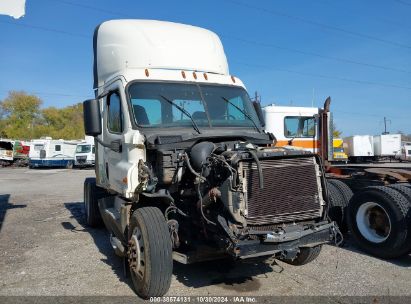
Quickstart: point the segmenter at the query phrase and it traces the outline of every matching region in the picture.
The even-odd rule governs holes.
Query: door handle
[[[110,145],[110,149],[115,152],[121,153],[122,151],[122,145],[121,140],[114,140],[112,141],[111,141]]]

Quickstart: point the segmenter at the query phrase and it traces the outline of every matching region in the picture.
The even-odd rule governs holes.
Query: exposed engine
[[[142,196],[148,200],[154,199],[163,201],[166,220],[168,221],[174,248],[189,250],[193,243],[203,242],[220,245],[233,255],[241,255],[238,245],[243,241],[266,242],[280,242],[303,236],[306,229],[312,229],[319,225],[324,225],[324,182],[319,158],[312,154],[299,150],[269,147],[262,148],[249,143],[228,141],[216,143],[204,141],[187,148],[169,150],[158,145],[148,153],[148,162],[139,164]]]

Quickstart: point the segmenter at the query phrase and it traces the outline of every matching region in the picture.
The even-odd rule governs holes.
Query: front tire
[[[316,259],[319,255],[321,251],[322,247],[322,245],[317,245],[319,246],[311,247],[304,247],[300,248],[300,251],[294,259],[281,259],[282,261],[295,266],[301,266],[309,263]]]
[[[159,209],[155,207],[143,207],[134,211],[130,219],[129,236],[128,259],[132,281],[137,294],[144,299],[161,296],[167,293],[171,283],[173,265],[172,254],[172,245],[168,226],[163,215]]]
[[[411,236],[410,213],[411,205],[405,197],[399,192],[388,187],[380,186],[368,187],[354,195],[348,209],[348,220],[352,235],[358,246],[365,251],[373,255],[381,258],[388,259],[399,257],[407,253],[411,250]]]
[[[107,194],[105,190],[101,188],[96,185],[96,178],[86,178],[84,184],[84,202],[85,216],[86,224],[91,227],[98,227],[102,226],[102,220],[98,204],[98,199],[105,197]]]

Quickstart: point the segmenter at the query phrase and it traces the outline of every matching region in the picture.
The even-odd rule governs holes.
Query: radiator
[[[264,185],[264,189],[259,189],[259,179],[257,166],[255,162],[242,162],[246,201],[247,205],[247,213],[246,217],[248,225],[262,225],[289,222],[294,222],[317,218],[321,216],[323,200],[321,191],[319,186],[320,180],[316,163],[315,158],[311,156],[297,158],[260,160],[263,174]]]

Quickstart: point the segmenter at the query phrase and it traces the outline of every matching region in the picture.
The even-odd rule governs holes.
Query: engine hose
[[[200,205],[200,209],[202,216],[207,223],[209,224],[216,225],[214,226],[218,225],[214,222],[210,220],[205,216],[203,208],[203,202],[201,193],[200,188],[200,184],[198,184],[197,187],[197,192],[199,197]]]
[[[187,154],[188,153],[184,153],[184,159],[188,169],[190,170],[190,172],[200,179],[204,181],[206,181],[206,179],[195,171],[192,167],[190,163],[189,158]]]
[[[263,189],[264,187],[263,174],[261,164],[259,159],[258,158],[257,154],[253,150],[249,150],[249,151],[251,155],[255,161],[257,166],[259,179],[259,183],[260,189]]]

